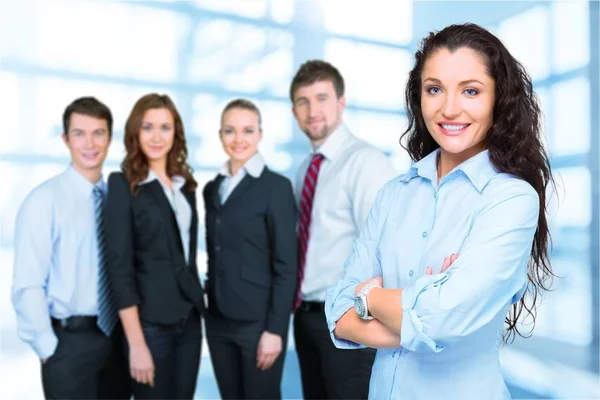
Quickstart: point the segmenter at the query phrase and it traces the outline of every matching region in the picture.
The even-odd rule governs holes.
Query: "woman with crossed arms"
[[[500,368],[499,351],[503,327],[505,342],[518,333],[517,322],[522,313],[531,314],[538,293],[547,288],[547,279],[552,277],[547,251],[549,234],[546,212],[546,190],[552,179],[548,158],[543,148],[540,129],[541,114],[531,81],[525,70],[494,35],[475,24],[450,26],[425,38],[416,54],[416,61],[406,87],[408,151],[415,163],[408,172],[389,182],[379,193],[362,232],[346,264],[344,277],[328,293],[326,307],[328,325],[336,346],[347,348],[366,346],[378,348],[371,379],[369,399],[510,399]],[[525,293],[532,293],[533,304],[526,303]]]

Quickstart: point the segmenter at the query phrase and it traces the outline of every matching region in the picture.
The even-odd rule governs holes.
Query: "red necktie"
[[[302,301],[301,291],[301,287],[304,276],[304,271],[306,260],[306,255],[309,237],[309,231],[311,220],[313,201],[317,183],[319,170],[324,156],[316,152],[313,156],[305,177],[300,201],[299,220],[298,248],[299,252],[299,271],[298,290],[294,306],[294,310],[298,309]]]

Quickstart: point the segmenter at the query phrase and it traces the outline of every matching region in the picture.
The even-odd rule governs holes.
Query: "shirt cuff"
[[[338,294],[337,298],[333,299],[334,294],[334,290],[330,289],[327,293],[325,305],[325,311],[328,329],[334,346],[340,349],[358,349],[365,348],[366,346],[344,339],[340,339],[335,336],[334,332],[338,320],[347,312],[355,312],[351,309],[354,308],[354,295],[351,296],[343,291]]]
[[[402,303],[403,309],[401,329],[400,335],[401,339],[401,346],[407,350],[416,352],[437,353],[443,351],[443,346],[436,344],[435,341],[426,335],[426,329],[420,319],[421,316],[427,314],[427,310],[420,310],[415,308],[419,296],[429,288],[438,286],[448,279],[448,274],[443,274],[427,275],[421,278],[413,285],[403,289],[402,296]]]
[[[51,357],[55,352],[58,345],[58,340],[55,334],[51,331],[47,331],[39,336],[32,344],[33,349],[41,360]]]

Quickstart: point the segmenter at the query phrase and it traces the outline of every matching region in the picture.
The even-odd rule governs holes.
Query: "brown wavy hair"
[[[172,100],[166,95],[160,95],[156,93],[150,93],[140,98],[135,104],[126,122],[124,138],[124,143],[126,150],[126,155],[120,167],[124,173],[133,194],[137,192],[137,185],[147,177],[149,170],[149,164],[146,156],[143,152],[139,143],[139,138],[144,116],[147,110],[164,108],[170,111],[173,117],[175,131],[173,145],[167,156],[166,173],[170,178],[176,175],[182,176],[186,182],[184,188],[188,191],[195,191],[197,183],[193,176],[193,170],[187,162],[188,153],[182,120]]]
[[[535,324],[537,299],[541,292],[549,290],[554,277],[548,255],[548,248],[551,242],[547,218],[546,190],[549,186],[555,189],[549,159],[542,142],[541,123],[542,115],[531,80],[525,69],[509,52],[499,39],[487,30],[475,24],[469,24],[451,25],[438,32],[433,32],[423,39],[415,55],[415,66],[410,72],[405,92],[408,126],[400,142],[415,162],[422,159],[439,147],[428,131],[422,114],[421,103],[421,76],[426,60],[438,50],[446,49],[452,52],[461,48],[468,48],[480,55],[486,64],[488,73],[495,81],[496,98],[493,111],[493,123],[485,139],[491,162],[496,170],[514,175],[529,183],[538,194],[540,212],[528,265],[528,281],[526,293],[511,309],[505,320],[507,328],[503,338],[506,343],[514,340],[515,334],[526,337],[519,331],[517,322],[523,312],[533,319],[532,331]],[[406,136],[407,140],[406,146],[401,142]]]

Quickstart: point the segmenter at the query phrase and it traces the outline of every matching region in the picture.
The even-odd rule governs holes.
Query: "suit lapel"
[[[211,188],[210,198],[212,202],[214,208],[218,210],[221,208],[220,196],[219,191],[220,193],[220,187],[224,179],[224,176],[219,174],[215,179],[212,184],[212,190]]]
[[[223,205],[223,207],[226,207],[240,197],[252,186],[251,183],[257,178],[254,178],[248,174],[246,174],[239,184],[236,186]]]
[[[193,265],[196,258],[196,252],[197,250],[195,245],[197,242],[198,216],[196,206],[195,191],[187,191],[183,186],[180,190],[188,202],[192,211],[191,216],[192,214],[190,229],[189,258],[188,266]]]
[[[181,256],[182,265],[185,265],[185,258],[183,254],[183,248],[175,215],[161,185],[158,180],[155,180],[146,184],[151,195],[158,205],[162,214],[165,218],[165,221],[170,229],[167,229],[167,233],[171,247],[172,253],[174,257]]]

